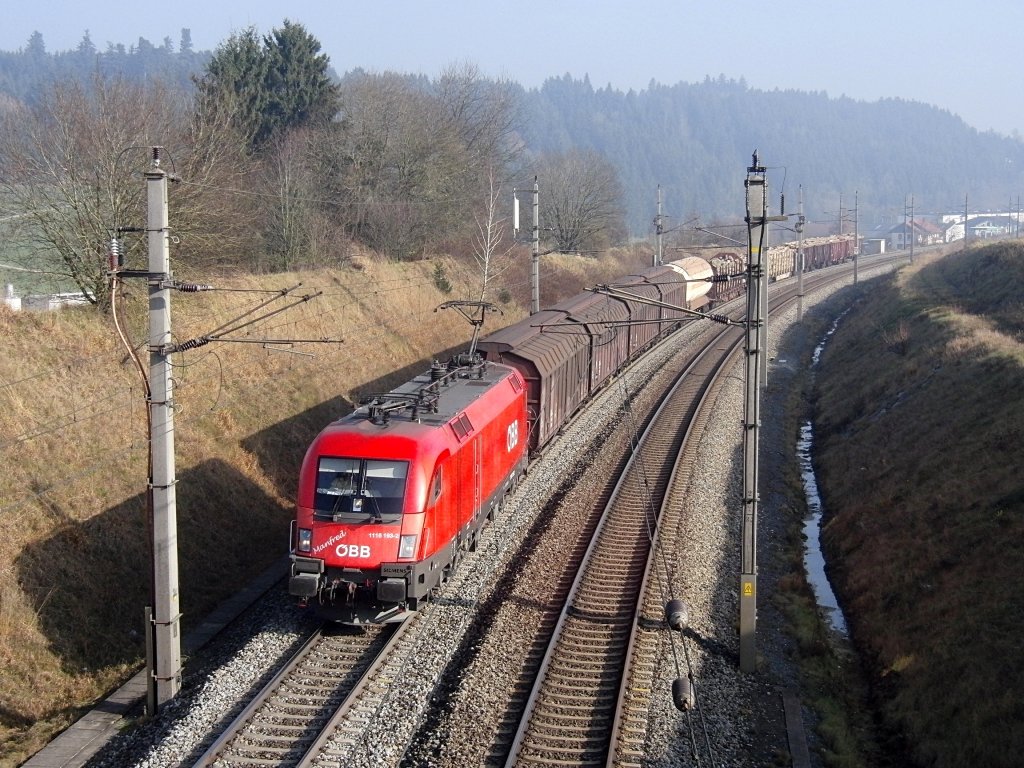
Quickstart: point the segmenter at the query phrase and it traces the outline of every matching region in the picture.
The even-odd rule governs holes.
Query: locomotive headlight
[[[413,535],[402,535],[400,539],[399,553],[398,558],[412,558],[414,554],[417,537],[414,533]]]
[[[311,529],[300,529],[298,531],[298,538],[297,543],[298,551],[303,552],[311,552],[312,533]]]

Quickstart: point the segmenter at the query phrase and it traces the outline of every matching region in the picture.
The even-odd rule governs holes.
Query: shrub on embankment
[[[816,463],[827,516],[823,537],[833,582],[845,610],[855,642],[868,662],[885,724],[901,735],[920,766],[1017,766],[1024,747],[1024,645],[1019,640],[1024,621],[1024,592],[1019,587],[1024,551],[1024,313],[1024,246],[1011,243],[971,249],[938,260],[922,259],[887,279],[844,321],[825,349],[815,388]]]

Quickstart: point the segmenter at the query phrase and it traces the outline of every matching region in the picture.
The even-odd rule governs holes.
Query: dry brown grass
[[[1024,653],[1018,639],[1024,616],[1024,597],[1016,589],[1024,546],[1024,489],[1019,472],[1024,463],[1024,398],[1019,300],[1024,284],[1024,247],[1000,245],[918,263],[872,293],[868,302],[841,326],[825,353],[816,391],[819,479],[829,513],[824,535],[833,575],[856,640],[872,664],[885,718],[904,735],[922,766],[1013,765],[1024,745],[1024,704],[1017,693],[1024,688]]]
[[[142,384],[108,320],[85,308],[42,314],[14,313],[0,307],[0,553],[0,751],[14,764],[33,752],[77,713],[139,665],[144,652],[141,630],[149,560],[144,514],[147,444]],[[259,344],[213,343],[174,357],[181,591],[185,630],[245,581],[285,554],[295,478],[306,445],[326,422],[343,414],[361,394],[387,390],[445,350],[466,345],[473,330],[456,311],[434,312],[445,299],[476,296],[478,279],[471,268],[447,258],[397,264],[357,253],[347,269],[260,277],[236,276],[215,280],[220,287],[277,290],[303,282],[297,293],[323,291],[323,295],[244,331],[250,339],[343,339],[343,343],[264,347]],[[260,294],[217,292],[172,297],[173,326],[178,341],[199,337],[253,307]],[[544,257],[545,302],[644,265],[638,251],[601,258]],[[137,344],[144,338],[146,299],[143,285],[128,285],[128,325]],[[498,280],[493,295],[528,296],[528,255]],[[502,303],[503,315],[488,315],[485,331],[524,317],[524,303]],[[455,289],[447,296],[435,286],[434,269],[439,262]]]

